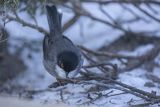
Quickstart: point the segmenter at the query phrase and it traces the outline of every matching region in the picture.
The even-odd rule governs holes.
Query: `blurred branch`
[[[104,75],[108,77],[109,78],[116,78],[117,76],[117,69],[112,63],[112,68],[113,68],[112,72],[109,72],[109,69],[103,66],[97,66],[97,67],[100,71],[104,73]],[[95,61],[90,57],[86,54],[84,52],[83,55],[92,65],[97,65],[96,61]],[[85,68],[85,66],[84,69],[88,72],[87,68],[86,70]],[[110,63],[110,65],[111,65],[111,64]]]
[[[5,42],[8,40],[8,37],[3,28],[0,27],[0,43]]]
[[[102,0],[104,1],[100,0],[81,0],[82,2],[93,3],[98,3],[104,5],[113,3],[120,4],[118,3],[132,4],[143,4],[141,3],[147,4],[151,4],[160,5],[160,2],[155,0]]]
[[[157,18],[152,15],[145,10],[139,6],[138,5],[134,5],[135,7],[143,13],[157,22],[159,22],[160,24],[160,19]]]
[[[64,24],[63,28],[63,32],[67,30],[69,28],[75,23],[77,22],[77,20],[81,17],[79,15],[75,14],[73,18],[72,18],[67,22]]]
[[[158,99],[148,102],[139,104],[133,105],[131,106],[134,107],[145,107],[156,104],[160,103],[160,99]]]
[[[104,24],[113,28],[115,28],[125,33],[126,31],[127,33],[127,30],[123,28],[119,25],[114,23],[111,23],[105,20],[98,18],[94,16],[90,13],[81,7],[77,8],[74,8],[66,5],[62,5],[65,6],[65,7],[70,9],[77,14],[82,15],[80,16],[85,16],[92,19],[93,20],[94,20],[98,22],[100,22]]]
[[[0,39],[0,43],[4,42],[8,40],[8,38],[4,38],[6,39]]]
[[[33,15],[32,17],[35,22],[35,24],[30,24],[32,23],[27,22],[19,17],[17,13],[15,11],[14,13],[15,17],[10,15],[6,15],[6,18],[10,21],[15,21],[23,25],[24,26],[26,26],[34,29],[40,32],[41,33],[46,34],[44,35],[48,35],[49,32],[47,31],[43,28],[39,26],[38,27],[38,23],[35,17]],[[69,28],[76,22],[78,21],[76,20],[78,20],[80,16],[76,14],[76,15],[67,22],[64,24],[63,28],[63,32]]]
[[[157,18],[153,15],[152,15],[145,10],[139,7],[140,6],[138,5],[143,3],[151,9],[155,14],[155,10],[149,6],[152,4],[157,5],[155,4],[160,4],[160,2],[152,0],[145,0],[147,1],[139,0],[132,1],[124,0],[114,0],[116,1],[111,0],[107,1],[109,0],[104,1],[106,0],[101,1],[97,0],[87,0],[75,1],[69,0],[64,2],[62,1],[63,2],[54,1],[53,0],[54,4],[56,2],[60,5],[65,6],[67,8],[71,9],[75,14],[68,22],[64,24],[63,29],[63,31],[65,31],[75,23],[80,17],[84,16],[96,21],[104,24],[115,29],[117,29],[125,33],[128,32],[129,32],[129,30],[123,27],[123,24],[135,22],[139,20],[142,20],[148,23],[148,19],[147,21],[146,18],[142,17],[137,14],[131,9],[124,5],[127,3],[127,4],[129,3],[136,6],[137,10],[138,9],[149,17],[158,22],[160,22],[160,19]],[[106,4],[110,4],[111,3],[118,3],[120,5],[126,10],[135,16],[135,18],[133,18],[126,20],[121,20],[123,21],[118,20],[110,15],[105,11],[102,6]],[[86,2],[91,3],[98,3],[100,6],[99,10],[111,20],[111,22],[95,16],[83,8],[81,4]],[[30,27],[34,29],[36,29],[40,32],[45,34],[49,34],[48,33],[44,28],[38,26],[38,24],[35,18],[32,13],[32,16],[31,16],[35,22],[35,25],[26,22],[22,19],[18,17],[14,17],[7,15],[8,19],[10,19],[16,21],[20,23],[24,26],[26,26]],[[27,4],[27,5],[32,3],[31,0],[25,3]],[[71,3],[71,6],[68,6],[67,2]],[[45,1],[41,2],[44,3],[44,2]]]
[[[129,93],[136,96],[141,98],[147,101],[151,100],[150,99],[143,95],[134,91],[124,88],[113,85],[101,83],[102,82],[94,82],[88,81],[84,83],[91,84],[95,84],[95,85],[107,88],[111,89],[109,88],[119,90],[124,92]]]
[[[129,71],[138,67],[139,67],[145,63],[149,62],[155,59],[158,55],[160,52],[160,47],[157,45],[156,47],[152,49],[148,52],[147,53],[140,56],[130,56],[121,54],[117,54],[108,52],[99,52],[88,49],[82,46],[80,46],[81,49],[86,52],[90,54],[94,55],[94,57],[103,56],[107,58],[113,58],[122,59],[133,60],[131,61],[129,61],[130,63],[127,64],[125,68],[121,69],[118,73],[120,73],[124,72]],[[96,65],[98,66],[96,67],[100,66],[104,66],[106,64],[107,66],[107,63],[101,63]],[[134,61],[132,62],[136,61],[136,63],[131,63],[131,62]],[[93,64],[93,68],[94,66],[95,65],[97,64]]]
[[[135,12],[133,12],[135,11],[131,9],[127,6],[123,4],[121,4],[122,9],[123,8],[134,16],[135,18],[123,21],[120,23],[124,23],[122,24],[129,22],[127,23],[135,22],[141,20],[147,23],[150,22],[144,17],[140,16]]]
[[[113,96],[118,96],[118,95],[126,94],[126,92],[117,93],[117,94],[111,94],[113,92],[113,90],[110,91],[111,91],[105,94],[102,94],[102,93],[96,93],[96,95],[99,95],[97,97],[93,98],[91,97],[90,93],[87,93],[88,94],[88,99],[91,99],[89,101],[83,103],[83,104],[94,103],[96,100],[98,100],[104,97],[106,98],[113,97]],[[110,93],[111,95],[109,95]]]
[[[10,15],[6,15],[6,18],[11,21],[15,21],[23,25],[24,26],[26,26],[34,29],[39,31],[39,32],[44,34],[48,34],[48,31],[47,31],[43,28],[33,24],[27,22],[20,18],[17,14],[16,12],[15,15],[17,17],[14,17]]]
[[[153,61],[158,54],[159,54],[160,50],[159,44],[156,45],[158,46],[154,48],[148,52],[143,55],[139,56],[133,56],[115,53],[96,51],[91,50],[82,46],[80,46],[81,49],[84,56],[90,64],[83,66],[81,74],[82,76],[77,78],[71,79],[65,79],[61,80],[61,84],[57,82],[50,85],[51,88],[56,88],[62,85],[66,85],[70,83],[73,84],[92,84],[98,86],[96,87],[101,87],[105,90],[109,88],[109,89],[113,89],[123,91],[123,93],[125,93],[133,95],[143,99],[143,100],[147,101],[147,104],[159,103],[160,101],[160,96],[159,96],[154,93],[141,90],[129,85],[122,83],[117,80],[115,80],[117,77],[118,73],[121,73],[127,70],[131,70],[141,66],[142,65],[147,62]],[[117,29],[125,33],[128,32],[123,26],[124,23],[137,22],[135,21],[142,20],[148,22],[146,18],[139,15],[134,11],[123,4],[129,4],[133,5],[140,11],[157,22],[160,22],[160,19],[153,15],[139,6],[142,4],[148,5],[149,4],[160,5],[160,1],[148,0],[102,0],[104,1],[96,0],[79,0],[78,4],[76,4],[74,0],[70,1],[65,1],[61,0],[60,4],[57,0],[59,4],[68,8],[74,12],[74,16],[67,22],[65,23],[63,27],[63,31],[65,31],[68,29],[77,22],[80,17],[84,16],[91,19],[104,24],[115,29]],[[127,12],[131,13],[134,17],[134,18],[128,20],[122,21],[117,20],[117,19],[109,14],[102,6],[107,4],[111,4],[112,3],[116,3],[123,7]],[[32,17],[36,24],[32,24],[27,22],[20,17],[18,15],[15,11],[13,16],[9,15],[6,15],[6,18],[10,21],[15,21],[23,25],[34,29],[44,34],[50,33],[40,26],[39,27],[35,17],[33,15]],[[127,59],[127,63],[131,62],[132,60],[136,60],[137,62],[130,65],[128,64],[125,68],[120,71],[116,64],[114,64],[106,62],[97,61],[99,56],[102,56],[106,58],[115,58],[119,60],[122,59]],[[82,7],[81,3],[96,3],[100,5],[99,9],[109,20],[110,21],[105,20],[94,15]],[[37,90],[39,91],[31,90],[30,91],[26,90],[24,90],[32,95],[41,92],[50,91],[54,91],[51,89],[47,89],[45,90]],[[97,68],[100,72],[101,70],[101,74],[94,73],[90,72],[90,68]],[[93,99],[89,96],[90,100],[94,101],[99,98],[103,95],[99,95],[97,98]],[[61,99],[64,101],[63,94],[62,90],[61,92],[60,90]],[[70,5],[66,4],[66,2],[68,2],[72,4]],[[150,7],[151,8],[153,13],[157,11],[154,10]],[[27,1],[31,3],[32,3],[32,0]],[[97,93],[99,93],[99,90],[97,90]],[[0,52],[0,56],[1,58],[1,54]],[[107,93],[106,96],[108,95]]]
[[[112,16],[110,16],[103,8],[101,4],[99,7],[99,8],[101,11],[103,13],[114,23],[116,24],[117,23]]]
[[[0,34],[0,43],[7,41],[8,40],[7,36],[6,38],[3,38],[3,34]]]
[[[149,9],[150,10],[155,14],[158,14],[158,11],[151,6],[155,6],[151,4],[146,4],[146,5]]]
[[[98,64],[94,64],[83,66],[83,68],[91,68],[101,66],[112,66],[113,68],[113,64],[109,63],[96,63]]]
[[[113,58],[121,58],[130,59],[134,59],[138,57],[133,56],[129,56],[121,54],[116,54],[108,52],[96,52],[86,48],[82,46],[80,46],[81,49],[87,52],[97,56],[103,56]]]
[[[159,100],[160,96],[158,96],[152,93],[141,90],[131,86],[115,80],[108,78],[104,77],[106,76],[101,75],[97,76],[99,75],[93,73],[93,74],[84,73],[86,74],[82,76],[84,77],[81,77],[73,79],[65,79],[61,80],[62,84],[60,85],[65,85],[70,83],[79,84],[93,84],[97,86],[99,86],[105,88],[120,90],[126,93],[129,93],[136,96],[141,98],[149,102],[151,101],[158,100],[159,102],[158,98]],[[58,87],[56,83],[53,83],[52,86],[57,87]],[[96,81],[91,81],[91,80],[95,80]]]
[[[125,69],[121,70],[121,72],[128,71],[132,70],[139,67],[148,62],[150,62],[154,60],[158,55],[160,52],[160,47],[157,45],[156,47],[152,49],[148,52],[145,54],[141,56],[137,57],[138,62],[136,63],[129,64]]]

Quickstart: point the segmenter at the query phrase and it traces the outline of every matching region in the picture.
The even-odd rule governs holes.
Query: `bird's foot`
[[[60,86],[63,86],[69,83],[76,84],[77,80],[76,82],[76,79],[68,79],[70,78],[65,79],[61,79],[57,78],[57,82],[55,82],[48,86],[50,88],[56,88]]]
[[[65,80],[57,78],[57,81],[48,86],[50,88],[57,88],[57,87],[66,85],[67,83]]]
[[[55,82],[51,83],[48,87],[49,88],[54,88],[58,87],[58,86],[57,82]]]
[[[56,88],[63,85],[61,80],[59,79],[58,78],[56,82],[54,82],[47,87],[51,88]]]
[[[64,80],[60,79],[57,78],[57,84],[58,82],[59,86],[63,86],[64,82]]]

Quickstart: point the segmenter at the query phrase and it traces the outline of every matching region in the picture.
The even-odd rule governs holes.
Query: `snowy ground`
[[[14,54],[16,47],[21,47],[24,43],[31,44],[32,49],[27,46],[24,47],[22,52],[20,56],[28,67],[28,68],[24,73],[20,75],[12,81],[5,85],[11,84],[14,86],[20,86],[27,90],[45,90],[55,79],[51,75],[47,73],[43,66],[42,61],[43,56],[42,53],[42,42],[44,35],[43,35],[32,29],[25,27],[23,27],[19,24],[15,22],[11,22],[6,25],[6,27],[9,32],[11,36],[9,39],[10,45],[9,51]],[[81,18],[78,23],[77,23],[67,31],[64,33],[76,44],[85,46],[91,49],[96,50],[100,48],[105,44],[106,45],[110,43],[122,35],[122,32],[109,28],[102,24],[98,23],[86,18]],[[88,104],[89,100],[87,97],[86,90],[90,89],[93,85],[85,85],[69,84],[67,85],[51,91],[47,90],[43,92],[37,93],[33,96],[32,96],[34,100],[37,100],[41,102],[58,102],[63,101],[70,104]],[[138,68],[131,71],[120,74],[118,80],[122,82],[135,87],[149,92],[156,91],[159,96],[160,94],[160,83],[154,83],[145,76],[147,71],[142,68]],[[122,95],[112,96],[107,98],[103,97],[95,101],[94,104],[91,104],[92,107],[101,105],[114,106],[120,107],[121,106],[127,106],[129,101],[134,100],[132,101],[136,103],[140,103],[144,102],[140,99],[130,94],[120,94]],[[128,25],[124,26],[138,32],[141,31],[149,31],[149,30],[153,31],[159,29],[159,24],[153,21],[149,22],[151,23],[139,22]],[[118,6],[111,6],[106,10],[114,17],[121,15],[124,20],[127,17],[133,17],[130,13],[125,12]],[[123,51],[119,52],[121,53],[132,55],[138,55],[143,53],[153,48],[153,44],[148,44],[150,45],[138,47],[134,52],[129,52]],[[37,11],[37,18],[38,24],[48,30],[47,20],[45,15],[40,16]],[[97,11],[97,6],[87,4],[85,8],[92,8],[92,12],[96,12],[96,16],[100,17],[104,17],[100,11]],[[23,19],[29,21],[27,22],[33,23],[26,13],[19,13],[20,17],[23,17]],[[63,14],[64,19],[63,23],[73,15],[64,10],[64,16]],[[160,78],[160,67],[156,67],[152,73]],[[84,25],[83,26],[83,36],[80,35],[80,24]],[[153,83],[154,87],[146,87],[145,84],[150,82]],[[154,60],[160,64],[160,55]],[[108,95],[112,95],[116,93],[121,93],[121,91],[114,91]],[[106,90],[101,92],[105,94],[112,90]],[[91,95],[93,98],[97,96],[93,93]],[[17,96],[19,92],[15,92],[14,95]],[[159,36],[160,32],[159,32],[154,36]],[[136,28],[140,25],[145,27]],[[139,11],[137,14],[141,14]],[[22,96],[26,96],[23,93]],[[146,19],[149,20],[151,19]]]

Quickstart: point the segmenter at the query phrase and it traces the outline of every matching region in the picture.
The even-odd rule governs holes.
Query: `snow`
[[[94,21],[85,17],[79,19],[79,21],[64,33],[67,37],[71,39],[75,44],[84,46],[91,49],[96,50],[102,47],[105,43],[106,46],[118,38],[123,34],[121,31],[110,28],[103,24]],[[21,54],[22,59],[29,68],[22,74],[12,81],[12,84],[22,86],[26,89],[31,90],[41,90],[46,89],[51,83],[55,81],[55,78],[53,77],[44,69],[42,61],[43,56],[42,51],[42,45],[36,45],[35,47],[41,51],[36,52],[26,47]],[[24,44],[15,39],[16,38],[24,39],[25,42],[30,43],[31,40],[35,40],[42,44],[42,40],[44,35],[40,33],[33,29],[27,27],[23,27],[21,24],[14,22],[9,22],[5,27],[9,32],[11,36],[9,39],[10,43],[10,51],[13,55],[15,52],[15,47],[20,47]],[[153,90],[160,94],[159,88],[155,87],[145,87],[144,84],[149,81],[145,76],[147,71],[141,68],[139,68],[129,72],[127,72],[119,75],[119,79],[118,80],[122,82],[135,87],[141,89],[145,90],[149,92],[153,91]],[[88,101],[86,91],[87,89],[91,88],[91,85],[83,85],[69,84],[64,88],[60,87],[62,91],[64,100],[66,103],[73,104],[77,103],[78,104],[82,104]],[[138,98],[134,96],[129,94],[121,95],[106,98],[104,97],[94,102],[94,104],[91,104],[92,107],[107,104],[105,105],[119,107],[124,107],[128,105],[127,102],[133,99],[137,101],[144,103]],[[37,100],[41,102],[61,102],[61,97],[60,93],[61,93],[58,89],[54,89],[51,91],[45,91],[34,95],[34,100]],[[153,31],[159,29],[159,24],[154,21],[147,23],[143,21],[138,22],[124,25],[124,27],[132,30],[137,32],[148,31]],[[124,11],[120,6],[114,5],[104,7],[111,16],[115,19],[120,17],[120,21],[128,18],[133,17],[131,13]],[[137,49],[132,52],[122,51],[118,53],[129,55],[137,56],[146,53],[154,47],[152,43],[147,45],[138,47]],[[98,10],[98,6],[91,4],[83,4],[85,8],[98,17],[103,18],[104,16],[104,20],[110,20],[105,18],[104,14],[103,14]],[[37,11],[36,17],[38,25],[48,30],[48,24],[45,15],[41,15]],[[24,11],[18,14],[23,19],[30,23],[35,23]],[[63,20],[63,25],[71,16],[72,18],[73,14],[68,12],[69,11],[64,11]],[[158,67],[154,69],[153,74],[160,77],[160,68]],[[155,61],[160,65],[160,55]],[[137,14],[142,14],[138,10],[134,9]],[[122,91],[114,90],[115,91],[111,94],[115,93],[119,93]],[[82,23],[82,27],[83,35],[81,35],[80,31]],[[28,58],[28,54],[32,56],[32,59]],[[106,93],[112,90],[106,90],[105,93]],[[155,85],[160,87],[156,82]],[[160,32],[155,36],[159,36]],[[130,6],[131,9],[135,7]],[[93,8],[90,10],[87,8]],[[146,16],[143,13],[142,16]],[[148,17],[147,20],[151,20]],[[84,63],[87,64],[87,62]]]

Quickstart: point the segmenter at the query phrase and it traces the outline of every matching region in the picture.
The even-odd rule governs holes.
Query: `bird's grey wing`
[[[58,75],[56,71],[55,73],[55,64],[52,64],[54,63],[48,60],[45,60],[44,58],[43,63],[45,68],[48,72],[49,73],[55,77],[59,76]]]
[[[43,42],[43,55],[44,59],[47,59],[48,54],[47,56],[48,52],[49,48],[48,50],[49,46],[48,47],[49,43],[48,45],[49,38],[48,35],[45,35]]]

